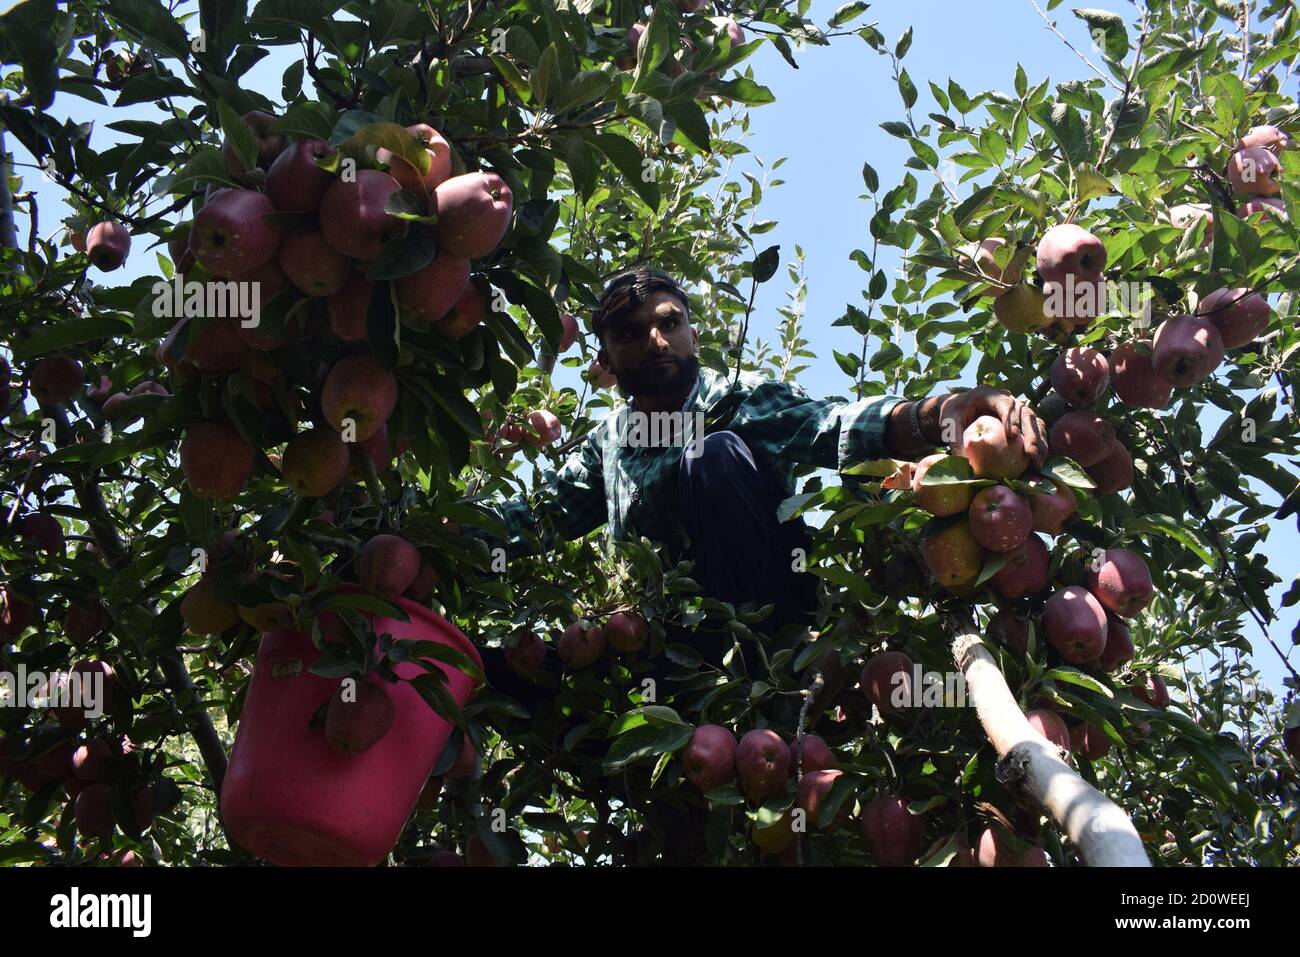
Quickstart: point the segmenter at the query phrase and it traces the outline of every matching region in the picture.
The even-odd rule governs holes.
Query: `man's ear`
[[[613,372],[612,368],[609,363],[608,354],[603,346],[597,352],[596,360],[606,371]]]
[[[699,350],[698,330],[692,324],[691,331],[693,346],[693,353],[698,356]]]

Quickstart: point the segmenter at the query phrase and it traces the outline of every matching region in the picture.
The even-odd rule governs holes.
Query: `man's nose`
[[[661,352],[665,352],[669,350],[670,346],[666,337],[661,330],[655,328],[650,331],[650,345],[653,350]]]

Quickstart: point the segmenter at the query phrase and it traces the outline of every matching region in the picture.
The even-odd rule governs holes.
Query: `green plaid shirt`
[[[884,441],[889,413],[902,398],[885,395],[844,403],[812,399],[797,385],[743,372],[733,392],[732,377],[702,368],[696,385],[682,409],[684,429],[671,443],[649,444],[636,441],[634,401],[614,409],[603,418],[557,472],[546,474],[541,488],[532,496],[520,495],[504,501],[477,503],[498,515],[509,535],[504,542],[478,528],[466,530],[493,545],[504,545],[507,555],[550,549],[557,539],[574,540],[604,524],[615,540],[645,536],[653,542],[681,547],[686,541],[679,505],[678,476],[683,452],[696,435],[696,410],[705,413],[705,433],[728,428],[747,444],[759,466],[771,469],[787,496],[795,492],[795,467],[806,464],[838,470],[858,462],[887,457]]]

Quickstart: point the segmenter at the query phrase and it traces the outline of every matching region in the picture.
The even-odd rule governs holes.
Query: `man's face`
[[[632,396],[666,394],[686,388],[698,377],[698,335],[690,325],[684,305],[674,294],[656,290],[639,306],[608,323],[598,359],[603,367],[617,375],[619,386]]]

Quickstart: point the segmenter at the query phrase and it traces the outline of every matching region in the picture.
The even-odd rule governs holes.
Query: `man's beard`
[[[688,390],[698,377],[699,365],[697,356],[693,354],[684,357],[671,354],[649,362],[644,362],[634,370],[618,371],[618,384],[621,390],[634,397],[645,395],[662,395],[681,390]]]

